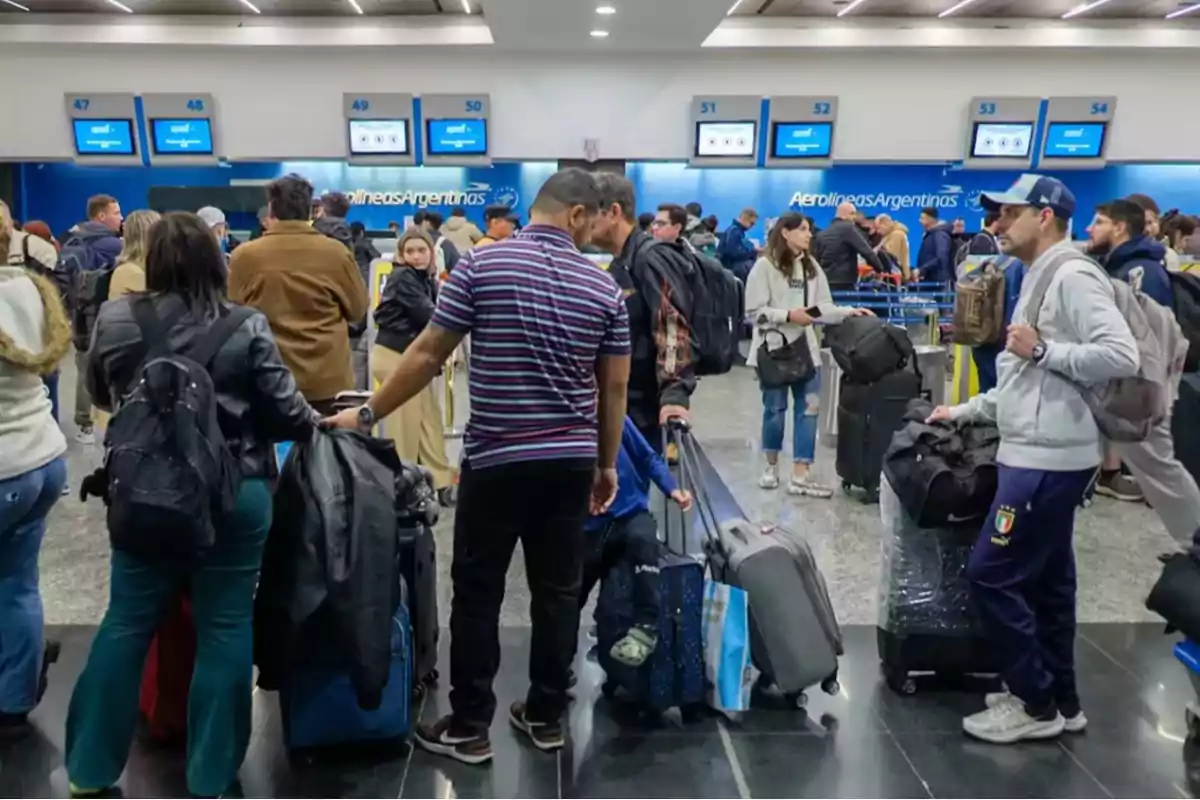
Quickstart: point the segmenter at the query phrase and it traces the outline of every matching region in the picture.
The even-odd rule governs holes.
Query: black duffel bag
[[[1190,554],[1175,553],[1159,557],[1164,565],[1162,572],[1146,601],[1146,607],[1164,618],[1170,630],[1178,630],[1194,641],[1200,641],[1200,567]]]
[[[883,462],[883,471],[909,516],[922,528],[932,528],[985,516],[996,494],[998,474],[996,458],[1000,437],[995,425],[985,424],[925,423],[934,406],[927,399],[911,400],[905,416],[905,426],[894,435]]]
[[[906,331],[873,316],[849,317],[835,327],[830,336],[830,346],[833,357],[849,380],[859,383],[873,383],[905,366],[914,355],[914,347]]]

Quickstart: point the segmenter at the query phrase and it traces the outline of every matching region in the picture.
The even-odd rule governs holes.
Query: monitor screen
[[[776,122],[773,129],[771,156],[778,159],[803,158],[827,158],[831,155],[832,137],[832,123],[825,122],[809,123],[786,123]]]
[[[127,119],[73,119],[75,148],[78,155],[135,155],[135,149],[132,120]]]
[[[741,122],[698,122],[697,127],[695,156],[700,157],[750,157],[754,156],[757,131],[757,123],[750,121]]]
[[[351,155],[390,156],[408,156],[410,152],[408,127],[409,123],[407,119],[350,119],[348,123],[350,149]]]
[[[1107,123],[1071,123],[1051,122],[1048,127],[1044,150],[1044,157],[1053,158],[1098,158],[1102,156],[1107,127]]]
[[[213,155],[213,143],[210,119],[151,119],[151,138],[155,154],[164,155]]]
[[[428,150],[429,155],[488,155],[487,129],[487,121],[483,119],[432,119],[427,121]]]
[[[1029,157],[1031,150],[1031,141],[1033,137],[1034,123],[975,123],[971,154],[972,158],[1012,158],[1023,159]]]

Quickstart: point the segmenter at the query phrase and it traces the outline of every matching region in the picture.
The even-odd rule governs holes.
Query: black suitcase
[[[1174,409],[1172,420],[1172,433],[1175,455],[1196,481],[1200,481],[1200,426],[1193,423],[1200,418],[1200,374],[1186,373],[1182,377],[1179,389],[1179,396]]]
[[[436,546],[432,528],[424,524],[402,525],[400,533],[400,568],[409,590],[409,612],[413,643],[413,673],[414,689],[423,692],[423,687],[434,685],[438,678],[437,662],[440,631],[437,600],[437,579]]]
[[[922,380],[914,365],[912,369],[907,368],[891,373],[872,383],[856,383],[843,376],[840,386],[836,467],[844,489],[848,494],[853,486],[866,490],[866,502],[878,502],[879,482],[884,458],[894,434],[904,426],[904,415],[909,401],[922,395]]]

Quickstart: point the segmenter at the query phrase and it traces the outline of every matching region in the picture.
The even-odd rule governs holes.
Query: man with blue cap
[[[936,408],[929,420],[995,421],[1000,431],[997,493],[967,567],[972,597],[1009,691],[988,695],[986,709],[963,720],[963,731],[986,742],[1002,743],[1051,738],[1086,726],[1075,682],[1076,580],[1073,541],[1074,514],[1101,461],[1101,435],[1078,387],[1137,374],[1140,353],[1129,327],[1116,305],[1112,285],[1103,270],[1072,247],[1067,234],[1077,201],[1061,180],[1026,173],[1007,192],[982,195],[984,208],[1001,213],[1001,250],[1029,265],[1008,331],[1006,349],[997,359],[998,386],[960,406]]]

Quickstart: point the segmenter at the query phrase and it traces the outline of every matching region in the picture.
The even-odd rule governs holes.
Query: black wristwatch
[[[370,431],[376,424],[376,417],[375,413],[369,406],[365,404],[358,409],[357,415],[358,427],[364,431]]]
[[[1044,358],[1047,352],[1047,348],[1045,342],[1039,341],[1033,346],[1031,354],[1031,359],[1034,364],[1039,364]]]

